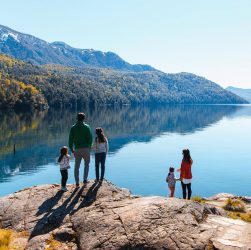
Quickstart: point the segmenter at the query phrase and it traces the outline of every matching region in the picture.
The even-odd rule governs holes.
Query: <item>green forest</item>
[[[0,53],[0,108],[44,109],[50,107],[67,107],[88,106],[111,105],[140,104],[160,104],[167,103],[202,104],[245,103],[245,100],[225,90],[218,85],[202,77],[190,73],[168,74],[158,71],[136,72],[129,72],[100,68],[77,68],[58,65],[50,65],[38,66],[30,63],[17,60]]]

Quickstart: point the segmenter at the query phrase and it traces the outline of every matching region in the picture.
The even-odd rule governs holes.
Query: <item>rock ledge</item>
[[[105,181],[102,185],[91,181],[87,186],[77,189],[72,185],[68,185],[68,191],[64,193],[59,190],[59,185],[46,185],[29,188],[15,193],[0,199],[0,228],[6,228],[21,232],[29,232],[25,249],[30,250],[41,250],[46,248],[52,239],[60,243],[60,249],[145,249],[251,249],[251,224],[238,220],[233,220],[225,217],[224,211],[211,206],[175,198],[153,197],[134,197],[128,190],[119,188],[110,183]]]

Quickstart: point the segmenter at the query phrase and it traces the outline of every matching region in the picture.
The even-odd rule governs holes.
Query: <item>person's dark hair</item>
[[[192,159],[191,158],[189,149],[185,149],[182,151],[183,155],[183,159],[185,162],[189,162],[190,163]]]
[[[97,136],[95,140],[97,141],[95,142],[103,143],[101,142],[106,142],[106,138],[104,134],[103,129],[101,127],[97,127],[95,131]]]
[[[61,162],[62,158],[68,154],[68,148],[65,146],[63,146],[60,150],[60,155],[58,159],[58,162]]]
[[[169,176],[171,172],[172,174],[174,172],[174,168],[172,167],[170,167],[169,170],[169,174],[168,174]]]
[[[82,112],[81,112],[77,114],[77,120],[80,121],[84,121],[85,117],[85,114]]]

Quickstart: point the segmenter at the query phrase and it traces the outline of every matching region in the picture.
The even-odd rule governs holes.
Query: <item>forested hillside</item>
[[[12,69],[25,66],[23,63],[15,60],[6,56],[0,54],[0,109],[6,108],[25,109],[44,109],[48,107],[47,102],[43,95],[35,86],[31,84],[27,84],[20,80],[16,80],[15,72],[9,73]]]
[[[225,90],[218,85],[202,77],[187,73],[173,74],[167,74],[160,72],[127,72],[115,71],[110,69],[90,68],[74,68],[57,65],[36,66],[30,63],[23,62],[9,57],[5,55],[0,55],[1,93],[0,107],[15,106],[19,106],[23,104],[37,108],[45,107],[47,102],[51,106],[71,106],[88,105],[92,106],[99,105],[115,105],[130,104],[149,103],[153,104],[160,103],[212,104],[235,103],[245,103],[245,100]]]

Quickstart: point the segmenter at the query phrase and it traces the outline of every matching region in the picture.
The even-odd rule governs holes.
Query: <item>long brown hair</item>
[[[64,156],[67,156],[68,152],[68,148],[65,146],[63,146],[60,150],[60,155],[58,159],[58,162],[62,162],[61,161]]]
[[[96,142],[103,143],[107,141],[102,128],[101,127],[97,127],[99,128],[96,128],[96,131],[95,129],[97,137],[95,138]]]
[[[183,152],[183,160],[186,162],[190,163],[192,160],[192,158],[191,158],[189,149],[183,149],[182,154]]]

